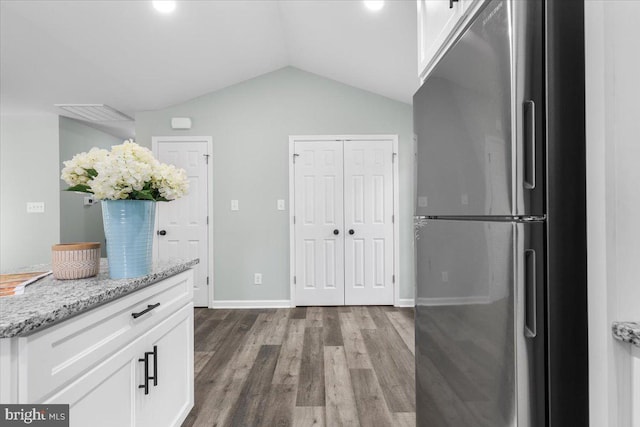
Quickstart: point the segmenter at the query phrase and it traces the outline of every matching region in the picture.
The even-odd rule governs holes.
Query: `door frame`
[[[208,189],[207,193],[208,201],[207,205],[208,227],[208,245],[207,249],[208,259],[208,269],[207,274],[210,279],[208,287],[208,301],[207,308],[214,308],[214,286],[215,288],[213,253],[214,255],[214,211],[213,170],[213,141],[211,136],[152,136],[152,152],[157,159],[158,153],[158,145],[162,142],[206,142],[209,155],[209,160],[207,164],[207,169]],[[154,232],[154,247],[158,247],[157,235]],[[159,227],[158,220],[158,215],[156,215],[156,221],[155,225],[156,231]],[[154,251],[154,259],[157,259],[157,251]]]
[[[289,246],[290,280],[290,307],[296,307],[295,298],[295,284],[294,280],[295,274],[295,226],[294,222],[295,204],[295,189],[294,150],[295,142],[352,141],[350,140],[381,141],[390,141],[392,144],[393,160],[392,164],[393,168],[392,174],[393,178],[393,247],[394,251],[393,260],[393,273],[395,280],[392,284],[394,289],[393,294],[393,306],[400,306],[399,246],[399,207],[398,134],[353,135],[347,134],[345,135],[289,135],[289,142],[289,232],[290,242]]]

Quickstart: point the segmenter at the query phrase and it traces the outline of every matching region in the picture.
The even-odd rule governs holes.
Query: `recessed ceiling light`
[[[176,1],[162,0],[158,1],[153,1],[152,3],[154,8],[158,11],[162,13],[168,14],[174,11],[176,7]]]
[[[384,0],[364,0],[364,3],[367,8],[372,11],[378,11],[382,9],[384,5]]]

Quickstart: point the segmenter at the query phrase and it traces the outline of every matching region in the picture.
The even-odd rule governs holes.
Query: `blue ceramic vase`
[[[147,275],[151,272],[153,255],[153,232],[155,220],[156,202],[144,200],[102,200],[102,206],[104,230],[105,234],[110,278],[114,279],[131,278]]]

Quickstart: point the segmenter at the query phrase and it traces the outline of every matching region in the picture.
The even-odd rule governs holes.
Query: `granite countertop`
[[[26,287],[24,294],[0,298],[0,339],[26,335],[64,320],[157,282],[186,270],[198,263],[200,259],[173,259],[154,263],[152,271],[149,275],[135,278],[114,280],[109,278],[107,260],[102,258],[99,275],[90,278],[74,280],[57,280],[50,275]],[[51,265],[42,264],[11,271],[12,273],[51,270]]]
[[[630,343],[636,346],[640,347],[640,322],[613,322],[612,328],[613,334],[615,338],[621,341]]]

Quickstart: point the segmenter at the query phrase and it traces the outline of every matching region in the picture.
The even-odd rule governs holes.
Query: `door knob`
[[[338,229],[334,229],[333,232],[334,235],[338,235],[339,234],[339,230]]]
[[[352,235],[356,232],[352,229],[351,229],[347,232],[351,235]]]
[[[158,232],[157,230],[157,234],[161,236],[163,236],[167,234],[166,230],[159,230]]]

